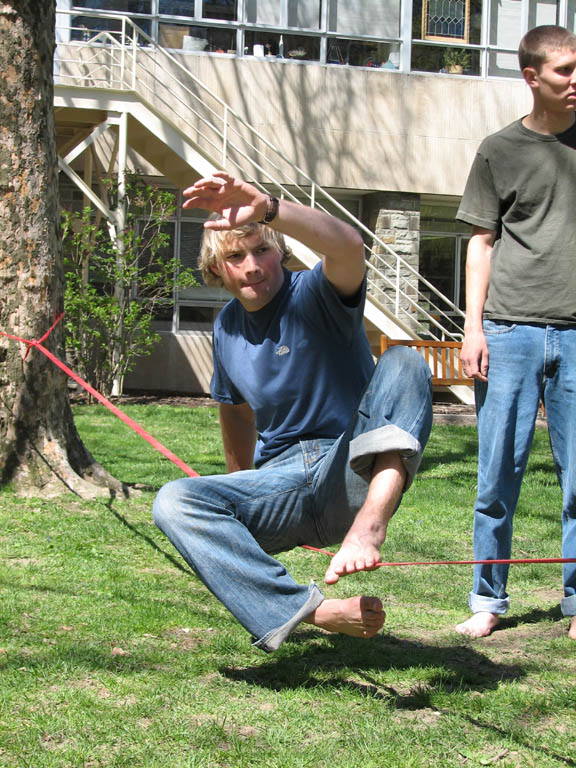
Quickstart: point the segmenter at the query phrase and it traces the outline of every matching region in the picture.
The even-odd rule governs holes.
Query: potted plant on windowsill
[[[446,49],[444,56],[444,71],[451,74],[462,74],[464,70],[469,70],[471,65],[471,58],[468,49],[451,47]]]

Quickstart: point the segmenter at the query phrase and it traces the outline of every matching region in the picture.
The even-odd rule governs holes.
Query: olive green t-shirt
[[[457,216],[459,220],[497,232],[491,262],[490,283],[483,315],[488,318],[533,323],[576,324],[576,124],[563,134],[545,135],[529,130],[519,120],[482,141],[472,166]]]

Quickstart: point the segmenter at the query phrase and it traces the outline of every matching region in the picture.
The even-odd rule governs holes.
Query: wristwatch
[[[266,224],[270,224],[276,217],[278,213],[279,205],[279,199],[273,196],[269,196],[268,199],[266,212],[263,218],[259,223]]]

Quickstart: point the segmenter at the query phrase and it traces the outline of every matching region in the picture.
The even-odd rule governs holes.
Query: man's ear
[[[522,75],[526,83],[529,87],[534,89],[538,87],[538,71],[533,67],[527,67],[522,70]]]
[[[209,269],[216,277],[220,277],[220,272],[219,267],[217,262],[215,263],[210,265]]]

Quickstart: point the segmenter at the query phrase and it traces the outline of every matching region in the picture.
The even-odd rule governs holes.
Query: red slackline
[[[576,558],[523,558],[519,559],[504,559],[482,560],[465,560],[443,561],[425,561],[403,562],[379,562],[374,567],[405,566],[451,565],[499,564],[516,564],[539,563],[571,563],[576,562]],[[335,553],[322,549],[315,548],[307,545],[300,545],[304,548],[315,552],[333,557]]]
[[[0,335],[25,344],[27,348],[24,360],[32,347],[39,349],[45,356],[132,429],[169,460],[177,466],[187,475],[191,477],[200,477],[196,472],[137,423],[125,414],[105,397],[98,392],[87,382],[75,373],[64,363],[43,346],[42,342],[46,340],[52,331],[63,318],[65,313],[61,313],[46,333],[39,340],[29,340],[1,331]],[[515,559],[473,560],[396,562],[380,562],[374,567],[407,566],[450,565],[501,564],[558,563],[576,563],[576,558],[522,558]],[[333,557],[336,553],[306,545],[301,545],[304,549]]]
[[[62,312],[45,335],[39,340],[28,340],[0,331],[1,335],[28,345],[24,360],[32,347],[36,347],[49,359],[88,392],[157,450],[182,470],[187,475],[191,477],[198,477],[199,475],[178,457],[102,395],[94,389],[91,385],[76,374],[65,364],[44,347],[42,343],[61,320],[64,314]]]

